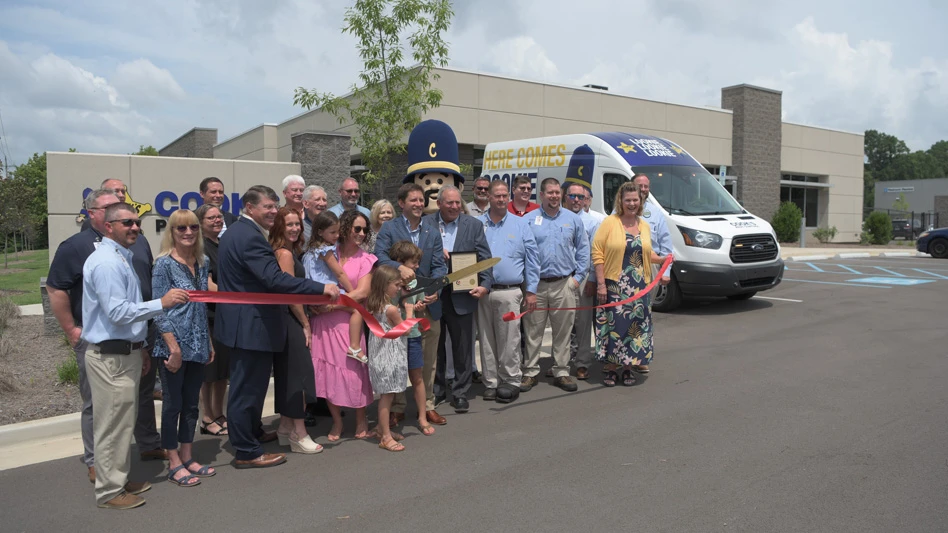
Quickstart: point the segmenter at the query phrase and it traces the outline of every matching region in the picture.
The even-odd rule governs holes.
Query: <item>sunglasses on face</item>
[[[567,197],[572,200],[585,200],[586,196],[582,194],[568,194]]]
[[[343,190],[344,193],[351,194],[357,194],[359,193],[359,189],[346,189],[348,190]]]
[[[475,190],[480,191],[488,191],[489,189],[489,187],[483,187],[477,186],[479,187],[475,187]]]
[[[115,219],[107,221],[110,223],[121,223],[124,227],[129,228],[136,226],[141,227],[141,219]]]
[[[353,231],[358,234],[361,233],[367,234],[368,232],[368,228],[363,226],[353,226]]]
[[[194,224],[190,225],[179,225],[174,228],[180,233],[184,233],[189,229],[193,232],[197,232],[200,227],[198,224]]]

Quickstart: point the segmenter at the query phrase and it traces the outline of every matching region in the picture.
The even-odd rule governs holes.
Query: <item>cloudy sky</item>
[[[451,44],[451,67],[573,85],[600,83],[616,93],[695,105],[720,105],[720,87],[746,82],[782,90],[784,120],[858,132],[871,128],[897,135],[918,150],[948,136],[948,3],[940,0],[863,1],[858,9],[840,0],[632,0],[621,2],[602,0],[456,0],[456,18],[447,38]],[[96,0],[0,1],[0,116],[3,126],[0,152],[17,165],[36,152],[74,147],[83,152],[128,153],[150,144],[160,148],[194,126],[218,128],[220,141],[264,122],[280,122],[300,112],[292,106],[293,89],[300,85],[344,94],[361,69],[352,38],[341,34],[344,0],[138,0],[131,2]]]

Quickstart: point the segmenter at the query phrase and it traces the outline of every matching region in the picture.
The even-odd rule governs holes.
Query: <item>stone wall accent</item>
[[[213,148],[217,143],[217,139],[218,133],[216,128],[199,128],[195,127],[190,130],[174,141],[163,148],[159,150],[159,155],[167,157],[208,158],[213,158]]]
[[[46,336],[53,336],[58,335],[62,331],[59,324],[52,311],[46,284],[46,277],[40,277],[40,288],[43,308],[44,324],[43,334]]]
[[[340,201],[338,190],[342,180],[349,177],[351,164],[350,159],[351,136],[344,134],[308,131],[302,131],[291,136],[292,152],[292,157],[291,161],[300,163],[302,176],[307,185],[319,185],[326,190],[329,206],[334,205]]]
[[[722,89],[722,108],[733,110],[732,166],[737,177],[737,197],[748,211],[767,220],[771,219],[779,206],[781,173],[780,168],[782,133],[781,109],[782,105],[782,93],[778,91],[742,84]]]
[[[934,221],[936,228],[941,228],[948,227],[948,195],[939,195],[934,197],[934,211],[937,215],[937,221]]]

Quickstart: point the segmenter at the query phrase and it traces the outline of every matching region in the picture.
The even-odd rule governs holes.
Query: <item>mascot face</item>
[[[438,211],[437,198],[441,187],[445,185],[455,185],[463,194],[464,182],[452,175],[440,173],[419,173],[414,175],[414,182],[423,188],[425,201],[424,214],[430,214]]]

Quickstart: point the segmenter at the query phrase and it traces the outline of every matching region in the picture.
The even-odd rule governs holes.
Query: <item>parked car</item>
[[[940,229],[929,230],[920,234],[916,243],[916,249],[920,252],[927,253],[936,258],[948,258],[948,228],[938,228]]]
[[[895,239],[901,237],[907,240],[914,240],[922,231],[920,220],[897,219],[899,220],[892,220],[893,233],[892,238]]]

